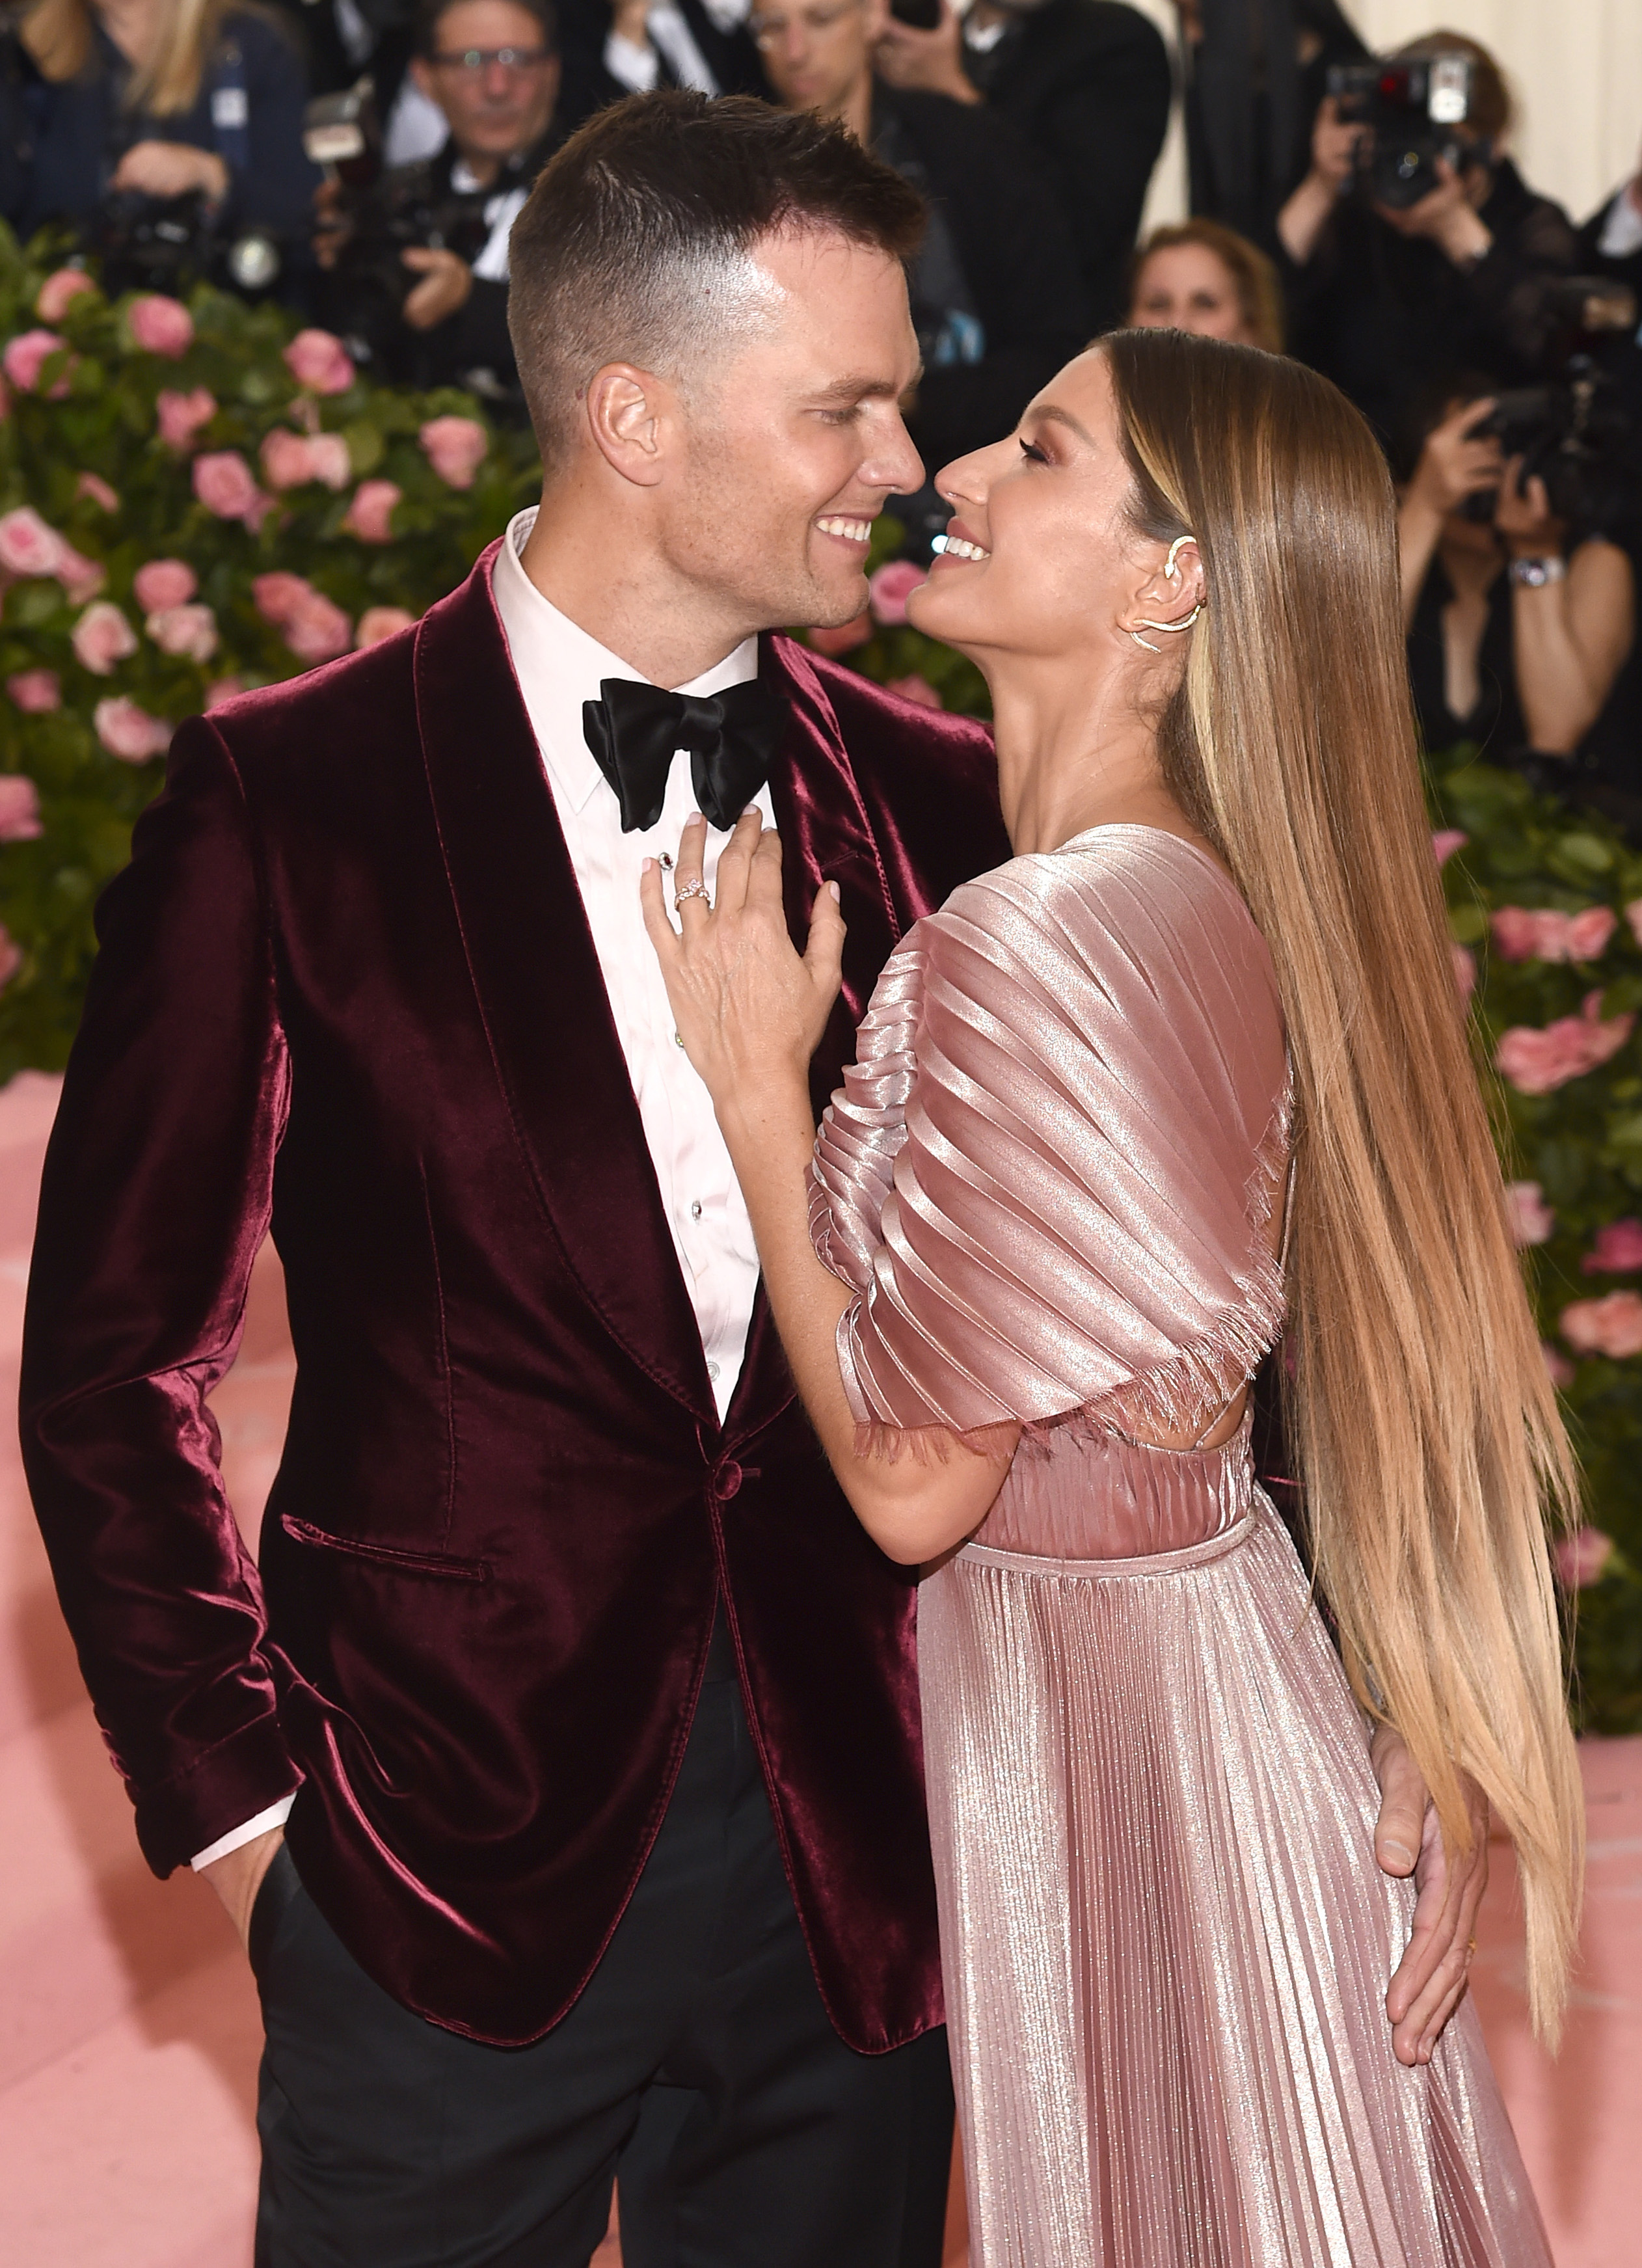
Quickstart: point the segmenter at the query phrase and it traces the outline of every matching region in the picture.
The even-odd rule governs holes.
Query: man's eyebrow
[[[860,375],[842,378],[817,390],[814,399],[824,401],[859,400],[872,398],[898,399],[906,389],[889,377]],[[911,382],[923,375],[921,364]]]
[[[1052,404],[1034,405],[1029,414],[1042,421],[1054,423],[1067,428],[1087,446],[1093,449],[1096,446],[1091,434],[1068,412]]]

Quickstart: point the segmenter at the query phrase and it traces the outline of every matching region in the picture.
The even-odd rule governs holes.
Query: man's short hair
[[[422,0],[414,18],[414,51],[425,60],[432,57],[438,50],[438,28],[445,15],[457,6],[466,4],[466,0]],[[541,44],[556,55],[558,50],[558,23],[554,0],[508,0],[508,4],[517,7],[534,18],[539,26]]]
[[[578,394],[599,369],[616,361],[675,377],[768,320],[752,253],[759,239],[784,229],[829,232],[905,262],[918,248],[926,213],[919,194],[840,125],[742,97],[710,98],[685,90],[634,95],[595,114],[546,166],[511,233],[509,322],[520,377],[545,462],[563,456],[572,435]]]

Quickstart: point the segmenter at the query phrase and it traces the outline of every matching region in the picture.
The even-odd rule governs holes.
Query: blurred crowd
[[[196,278],[293,303],[388,380],[475,389],[502,416],[523,415],[506,328],[508,232],[547,156],[596,107],[657,85],[748,94],[836,118],[927,194],[932,221],[909,282],[924,364],[911,423],[931,468],[1006,431],[1028,397],[1090,337],[1118,322],[1179,326],[1298,356],[1334,379],[1375,425],[1397,482],[1411,681],[1429,745],[1477,740],[1545,785],[1594,797],[1631,826],[1642,821],[1642,676],[1634,640],[1636,565],[1642,549],[1642,173],[1579,225],[1516,169],[1512,94],[1494,59],[1475,41],[1439,29],[1386,58],[1371,55],[1336,0],[1179,0],[1179,64],[1150,18],[1120,0],[23,0],[0,19],[0,210],[21,234],[56,228],[118,288],[182,289]],[[1183,97],[1193,217],[1139,238],[1143,210],[1177,92]],[[946,517],[929,490],[896,506],[916,550]]]

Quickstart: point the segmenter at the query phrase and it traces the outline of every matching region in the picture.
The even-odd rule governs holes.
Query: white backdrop
[[[1560,201],[1579,223],[1636,167],[1642,135],[1642,0],[1344,0],[1346,10],[1371,46],[1383,51],[1439,27],[1462,32],[1484,42],[1499,58],[1510,78],[1520,114],[1513,151],[1530,185]],[[1148,225],[1182,215],[1186,209],[1185,169],[1178,112],[1153,180],[1146,213]],[[1176,19],[1172,0],[1135,0],[1174,43]]]

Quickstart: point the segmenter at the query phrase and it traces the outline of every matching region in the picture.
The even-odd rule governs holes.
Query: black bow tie
[[[675,751],[688,750],[696,805],[714,828],[729,830],[766,781],[783,723],[780,703],[755,678],[707,696],[680,694],[636,681],[602,680],[600,700],[584,702],[584,728],[587,744],[620,801],[622,832],[654,827],[660,816]]]

